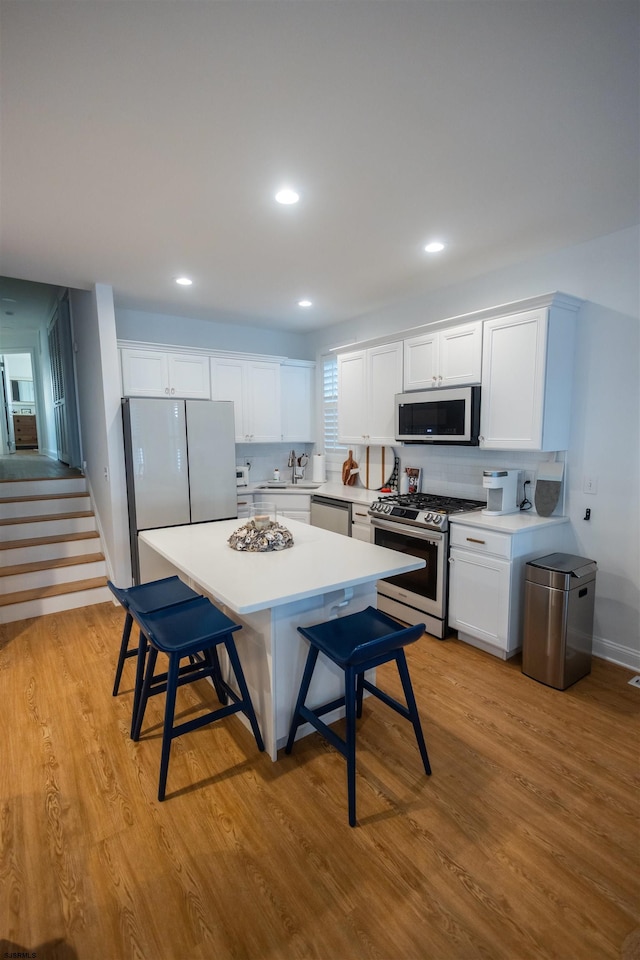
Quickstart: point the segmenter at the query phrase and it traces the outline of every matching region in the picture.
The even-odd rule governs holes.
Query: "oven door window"
[[[384,547],[395,550],[426,561],[426,568],[386,578],[386,582],[394,584],[401,588],[434,601],[438,600],[438,583],[437,566],[438,551],[442,546],[442,542],[433,542],[413,537],[408,533],[392,531],[375,527],[375,544]]]

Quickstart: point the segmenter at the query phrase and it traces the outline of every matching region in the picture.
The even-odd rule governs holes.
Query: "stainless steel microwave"
[[[480,405],[480,386],[464,386],[403,393],[395,395],[395,412],[396,440],[408,443],[420,443],[468,445],[479,445]]]

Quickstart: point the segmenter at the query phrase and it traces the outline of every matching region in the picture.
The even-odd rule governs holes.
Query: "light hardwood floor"
[[[292,756],[271,764],[236,717],[190,734],[174,742],[165,803],[156,802],[162,696],[151,701],[140,743],[128,739],[133,661],[127,661],[120,697],[110,697],[122,621],[120,609],[106,603],[0,627],[0,682],[1,688],[0,953],[30,949],[39,960],[213,960],[315,958],[319,960],[544,960],[604,960],[637,956],[630,939],[639,922],[638,727],[640,692],[627,684],[631,672],[596,660],[591,675],[562,693],[522,676],[518,662],[504,663],[454,640],[443,642],[427,637],[407,650],[433,769],[432,778],[424,777],[410,725],[376,701],[367,700],[359,729],[357,829],[347,826],[344,761],[315,734],[298,744]],[[182,712],[212,694],[207,685],[180,690]],[[400,686],[388,665],[378,676],[397,695]]]

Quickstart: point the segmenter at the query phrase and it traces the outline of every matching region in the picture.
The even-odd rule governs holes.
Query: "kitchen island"
[[[296,628],[355,612],[376,604],[376,580],[424,567],[423,560],[288,519],[285,524],[294,537],[294,547],[279,552],[251,553],[230,549],[228,539],[243,522],[236,519],[145,531],[139,535],[141,580],[145,582],[177,573],[183,581],[204,594],[245,629],[234,636],[268,753],[275,762],[278,749],[285,744],[308,647]],[[316,668],[308,702],[315,705],[335,699],[343,693],[343,672],[326,660]],[[314,729],[305,724],[297,734],[302,737]],[[340,716],[338,710],[326,718],[329,723]]]

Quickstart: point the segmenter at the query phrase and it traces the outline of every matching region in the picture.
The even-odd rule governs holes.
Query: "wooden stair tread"
[[[23,523],[32,523],[91,517],[93,516],[93,511],[77,511],[67,513],[47,515],[40,515],[0,519],[0,526],[13,525]]]
[[[64,533],[42,537],[31,538],[0,542],[0,550],[5,549],[15,549],[25,547],[34,547],[43,545],[71,541],[95,538],[99,538],[99,534],[97,530],[92,530],[69,533]]]
[[[97,578],[75,581],[11,593],[0,597],[0,606],[5,606],[61,595],[94,589],[106,586],[107,582],[106,576]]]
[[[48,560],[36,561],[0,568],[0,577],[21,575],[49,569],[103,561],[105,556],[98,551],[97,553],[76,555],[68,557],[61,557]]]
[[[0,507],[5,504],[20,502],[25,502],[40,501],[88,497],[88,492],[85,491],[81,492],[76,492],[54,493],[43,494],[24,496],[19,496],[0,498]]]

